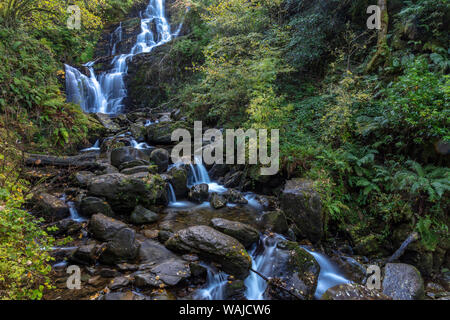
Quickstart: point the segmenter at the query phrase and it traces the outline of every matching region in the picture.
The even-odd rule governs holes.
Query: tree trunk
[[[368,64],[366,68],[366,73],[370,72],[377,67],[384,61],[385,61],[389,53],[387,41],[388,28],[389,24],[388,5],[388,0],[378,0],[378,5],[381,10],[381,28],[378,33],[377,50],[375,54],[371,60]]]

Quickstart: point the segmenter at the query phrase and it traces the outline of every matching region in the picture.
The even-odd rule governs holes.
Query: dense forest
[[[133,263],[148,251],[169,250],[173,265],[185,261],[171,252],[190,253],[220,265],[225,273],[237,276],[230,294],[221,299],[249,298],[249,277],[238,254],[253,262],[252,234],[281,235],[288,241],[278,248],[296,253],[295,269],[315,274],[314,280],[299,275],[305,289],[286,294],[279,284],[267,284],[265,299],[313,299],[319,271],[310,271],[317,263],[303,246],[328,255],[360,289],[349,288],[364,298],[366,274],[355,271],[359,266],[378,265],[385,268],[385,281],[389,273],[386,261],[416,269],[422,282],[412,299],[436,299],[450,296],[449,212],[450,176],[449,163],[450,143],[449,120],[450,115],[449,2],[445,0],[169,0],[165,1],[131,0],[0,0],[0,299],[100,298],[118,292],[125,294],[131,273],[136,286],[158,288],[144,295],[160,298],[194,297],[191,289],[205,284],[204,270],[190,262],[190,277],[159,283],[160,275],[154,270],[144,275],[119,264],[125,262]],[[224,193],[198,190],[203,166],[174,167],[166,155],[172,146],[163,137],[176,128],[190,128],[195,121],[202,121],[205,128],[279,129],[280,171],[276,176],[261,176],[258,164],[206,166],[212,179],[228,190]],[[94,73],[107,75],[109,66],[130,51],[123,79],[127,93],[120,113],[87,111],[68,96],[69,71],[84,79],[92,78]],[[98,260],[101,265],[115,266],[114,289],[98,280],[81,280],[91,287],[73,292],[58,285],[61,274],[53,267],[65,253],[54,248],[75,247],[63,260],[89,268]],[[148,2],[165,4],[165,16],[150,29],[162,40],[159,29],[167,17],[172,30],[171,36],[150,50],[135,51],[146,13],[155,10]],[[217,230],[243,249],[219,254],[205,251],[196,239]],[[118,258],[116,239],[98,234],[102,224],[134,233],[132,248],[140,254],[130,254],[130,247]],[[172,188],[178,199],[187,198],[192,202],[211,201],[211,209],[186,207],[176,222],[184,221],[184,227],[167,223],[167,219],[178,212],[170,206]],[[251,204],[247,192],[268,205],[261,210],[265,226],[256,225],[246,216],[242,203]],[[380,29],[368,29],[369,5],[378,5],[381,10]],[[81,9],[81,28],[69,28],[70,5]],[[67,217],[75,208],[88,218],[80,222]],[[135,148],[123,135],[132,132],[133,142],[159,147]],[[79,152],[98,141],[100,145],[94,152]],[[141,170],[145,166],[145,186],[141,187]],[[239,220],[239,233],[229,223]],[[389,260],[404,243],[407,248]],[[395,290],[383,298],[398,298]],[[134,159],[122,160],[124,150]],[[277,275],[289,284],[290,275]],[[158,274],[150,286],[149,274]],[[111,279],[99,270],[99,278]],[[111,226],[116,222],[133,226]],[[117,182],[129,173],[132,178]],[[332,290],[322,297],[333,298]]]

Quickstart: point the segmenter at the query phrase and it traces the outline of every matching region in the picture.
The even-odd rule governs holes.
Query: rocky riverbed
[[[449,280],[444,277],[425,281],[416,267],[395,261],[385,264],[382,259],[372,260],[363,255],[357,255],[347,241],[324,241],[321,201],[311,182],[299,179],[289,180],[279,186],[279,197],[275,192],[265,195],[252,192],[242,167],[217,165],[207,168],[200,163],[184,164],[172,164],[169,155],[173,145],[168,136],[172,128],[183,125],[177,118],[177,111],[169,113],[155,113],[150,110],[141,110],[114,117],[101,114],[95,116],[105,129],[105,137],[93,137],[94,142],[98,138],[97,147],[89,148],[76,156],[61,158],[46,156],[30,155],[28,176],[36,181],[45,175],[47,183],[37,185],[29,205],[32,214],[46,218],[45,226],[57,226],[56,238],[72,237],[67,246],[54,248],[52,275],[56,288],[46,295],[44,299],[103,299],[107,300],[154,299],[370,299],[448,299]],[[370,265],[379,265],[382,271],[381,290],[368,290],[366,269]],[[81,290],[68,290],[66,282],[70,275],[66,272],[68,265],[78,265],[81,269]]]

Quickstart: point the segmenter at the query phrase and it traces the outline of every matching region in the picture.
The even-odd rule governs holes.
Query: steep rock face
[[[181,83],[188,73],[185,67],[189,65],[189,57],[181,55],[173,48],[179,40],[179,37],[170,42],[161,46],[154,48],[150,53],[146,53],[135,56],[128,64],[128,74],[125,80],[128,89],[127,110],[133,110],[147,107],[154,108],[168,100],[168,88],[175,86]]]
[[[248,276],[251,265],[251,259],[242,244],[235,239],[216,230],[207,226],[196,226],[181,230],[171,237],[165,244],[169,249],[180,252],[189,252],[198,254],[208,259],[221,264],[224,271],[233,275],[238,278],[243,279]]]

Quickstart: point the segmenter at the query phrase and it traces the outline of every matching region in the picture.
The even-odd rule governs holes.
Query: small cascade
[[[222,193],[228,190],[223,186],[211,181],[207,170],[203,163],[199,159],[195,158],[195,164],[190,163],[189,165],[190,169],[190,173],[188,181],[188,185],[189,187],[200,184],[209,184],[209,191],[212,192]]]
[[[118,43],[122,41],[122,24],[121,21],[119,25],[111,35],[110,40],[110,55],[112,56],[116,55],[117,42]]]
[[[130,143],[133,148],[142,150],[146,149],[150,149],[152,147],[150,146],[146,143],[145,142],[139,143],[134,139],[132,139]]]
[[[282,236],[278,235],[273,236],[275,237],[263,236],[260,241],[249,254],[252,256],[252,268],[265,276],[270,277],[273,273],[273,262],[276,257],[277,246],[280,241],[285,240]],[[245,295],[248,300],[262,300],[264,299],[263,295],[267,287],[267,282],[255,273],[251,272],[244,282],[247,289]]]
[[[173,187],[171,183],[169,181],[168,185],[169,189],[168,196],[169,194],[169,204],[174,203],[178,202],[177,201],[175,192]]]
[[[316,299],[320,299],[325,292],[330,288],[340,284],[350,283],[351,281],[345,278],[342,273],[336,265],[326,256],[320,253],[303,248],[312,255],[319,265],[320,267],[320,271],[315,296]]]
[[[123,54],[117,54],[117,44],[122,40],[123,32],[121,23],[111,35],[110,40],[110,54],[114,57],[111,63],[111,69],[102,73],[97,76],[93,67],[96,62],[90,62],[85,65],[89,70],[90,74],[89,77],[83,74],[73,67],[66,65],[66,87],[67,101],[79,104],[85,112],[92,113],[97,113],[116,114],[121,112],[124,106],[123,101],[127,96],[127,92],[124,80],[127,70],[127,62],[135,55],[142,53],[147,53],[157,46],[162,45],[172,40],[173,36],[170,30],[170,26],[165,15],[165,0],[150,0],[148,5],[144,11],[140,12],[141,22],[141,32],[137,37],[136,42],[129,53]],[[156,34],[154,35],[150,28],[154,22],[156,29]]]
[[[207,278],[206,287],[198,291],[197,294],[200,299],[207,300],[225,300],[225,286],[227,282],[228,275],[225,273],[217,270],[210,266],[201,264],[207,269]]]
[[[99,140],[96,140],[96,141],[93,146],[92,146],[88,148],[82,149],[81,152],[98,151],[100,150],[100,144]]]
[[[68,202],[67,204],[69,207],[70,214],[70,218],[74,221],[78,222],[82,222],[87,221],[86,219],[80,216],[76,208],[75,209],[75,204],[72,202]]]

